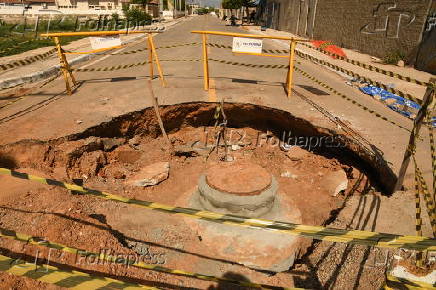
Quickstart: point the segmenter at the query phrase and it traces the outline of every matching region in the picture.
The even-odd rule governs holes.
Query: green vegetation
[[[249,13],[249,8],[251,7],[255,7],[257,6],[256,1],[252,0],[223,0],[222,3],[222,7],[225,9],[231,9],[233,14],[233,10],[237,10],[243,8],[241,7],[245,7],[246,13],[247,16]]]
[[[238,9],[242,8],[242,0],[223,0],[222,3],[222,7],[225,9]]]
[[[124,14],[125,14],[127,20],[131,23],[138,23],[138,25],[150,25],[152,21],[152,16],[141,9],[134,7],[132,8],[128,7],[130,8],[124,10]]]
[[[197,11],[197,13],[200,15],[208,14],[209,13],[209,9],[201,7],[202,8],[198,8]]]
[[[40,37],[40,34],[50,32],[82,31],[99,30],[117,30],[126,28],[126,20],[121,20],[119,14],[115,13],[110,17],[101,17],[97,19],[87,19],[80,21],[78,17],[71,17],[59,16],[51,19],[47,18],[39,19],[38,24],[34,20],[30,20],[23,17],[20,23],[13,24],[4,22],[0,20],[0,57],[17,54],[34,49],[53,45],[53,40]],[[135,8],[130,10],[127,8],[129,14],[127,19],[131,22],[129,26],[138,25],[143,25],[151,23],[151,16],[141,10]],[[82,37],[61,37],[61,44],[67,44]]]
[[[385,55],[383,59],[383,62],[386,64],[391,64],[395,65],[401,60],[405,61],[406,59],[406,55],[403,51],[397,50],[396,51],[390,52]]]
[[[52,39],[39,37],[40,33],[52,32],[75,31],[76,25],[76,20],[72,18],[59,17],[49,20],[43,20],[39,21],[37,26],[35,23],[27,23],[23,22],[18,24],[12,24],[0,22],[0,56],[6,56],[21,53],[30,50],[42,47],[52,46],[54,45]],[[77,37],[62,37],[60,43],[65,44],[78,39]]]
[[[222,3],[222,7],[225,9],[240,9],[243,7],[247,7],[245,8],[252,7],[256,7],[257,5],[255,1],[253,0],[223,0]]]
[[[215,12],[215,13],[219,12],[219,10],[214,8],[215,7],[211,7],[207,8],[202,7],[197,9],[197,13],[200,15],[209,14],[207,13]]]

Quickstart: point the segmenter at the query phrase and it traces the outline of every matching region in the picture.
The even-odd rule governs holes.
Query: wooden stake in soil
[[[214,128],[214,132],[216,132],[216,129],[219,125],[220,129],[218,133],[219,134],[215,134],[216,138],[216,141],[214,145],[208,153],[206,157],[206,162],[212,152],[216,149],[218,155],[219,146],[221,139],[222,138],[224,142],[225,150],[224,160],[225,162],[229,161],[228,154],[229,144],[227,143],[226,136],[227,123],[228,123],[226,115],[224,111],[224,99],[223,97],[219,106],[217,106],[216,111],[214,116],[215,122]],[[223,120],[222,121],[221,123],[219,122],[220,116],[221,116]]]
[[[153,105],[156,115],[159,125],[163,135],[167,142],[169,146],[171,151],[173,151],[172,143],[171,142],[165,130],[163,122],[161,118],[159,110],[159,106],[158,101],[154,93],[151,80],[148,80],[148,86],[150,94],[152,99]]]

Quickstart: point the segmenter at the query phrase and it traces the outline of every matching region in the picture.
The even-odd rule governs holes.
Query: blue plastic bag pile
[[[420,111],[421,106],[414,102],[394,94],[383,89],[378,87],[372,86],[366,86],[359,89],[366,94],[373,96],[380,96],[380,99],[391,109],[411,119],[414,119],[416,115],[414,112]],[[432,126],[436,128],[436,117],[432,117]]]

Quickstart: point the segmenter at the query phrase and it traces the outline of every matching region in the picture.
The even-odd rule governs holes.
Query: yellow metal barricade
[[[297,42],[307,42],[311,40],[307,40],[296,38],[283,37],[275,36],[268,36],[249,34],[232,33],[216,31],[191,31],[191,33],[202,34],[203,65],[204,71],[204,88],[206,91],[209,90],[209,80],[210,78],[208,61],[207,40],[207,35],[215,35],[222,36],[237,37],[259,39],[273,39],[290,41],[290,52],[289,56],[280,56],[262,53],[241,53],[244,54],[255,55],[259,56],[270,57],[282,57],[289,58],[289,68],[287,73],[286,82],[286,88],[288,97],[290,97],[292,92],[293,73],[294,69],[295,49]]]
[[[147,43],[150,67],[150,77],[152,80],[154,76],[153,69],[154,62],[155,60],[162,85],[164,88],[166,84],[163,73],[153,40],[153,33],[161,33],[158,31],[95,31],[93,32],[75,32],[53,33],[42,34],[43,37],[51,37],[56,45],[57,53],[60,61],[61,69],[65,81],[67,93],[71,95],[73,91],[77,86],[77,82],[72,72],[72,70],[65,56],[67,54],[87,54],[99,52],[112,49],[118,48],[121,46],[116,46],[103,49],[99,49],[83,52],[67,52],[63,50],[60,41],[60,37],[73,36],[91,36],[89,37],[98,36],[123,35],[132,34],[147,34]]]

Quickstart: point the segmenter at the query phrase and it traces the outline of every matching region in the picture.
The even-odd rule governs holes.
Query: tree
[[[252,0],[223,0],[222,2],[222,6],[224,9],[228,9],[232,10],[232,15],[233,13],[233,9],[237,10],[238,9],[242,9],[240,8],[245,7],[247,16],[249,16],[249,7],[255,7],[257,6],[256,1]]]
[[[234,13],[233,12],[234,8],[235,10],[243,8],[242,7],[242,1],[244,0],[223,0],[222,3],[222,7],[225,9],[230,9],[233,16]]]
[[[135,23],[135,27],[136,25],[140,26],[147,25],[151,24],[152,20],[152,16],[147,13],[146,12],[135,7],[124,10],[124,14],[127,20],[131,23]]]
[[[241,0],[242,3],[241,3],[244,8],[245,6],[246,11],[246,15],[249,23],[249,16],[250,18],[249,12],[249,8],[252,7],[256,7],[257,5],[255,1],[253,0]]]
[[[255,1],[253,0],[241,0],[241,2],[242,6],[247,7],[256,7],[257,5]]]
[[[147,0],[131,0],[130,3],[135,4],[140,4],[144,11],[146,9],[146,5],[147,5],[149,1]]]
[[[223,0],[222,2],[222,6],[224,9],[228,9],[232,10],[235,9],[239,9],[243,6],[242,5],[243,0]]]

